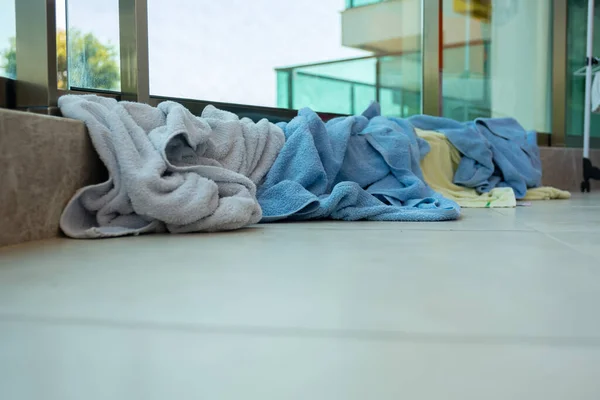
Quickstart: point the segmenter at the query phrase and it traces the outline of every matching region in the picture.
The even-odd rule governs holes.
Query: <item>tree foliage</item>
[[[9,41],[10,45],[9,48],[2,52],[1,56],[3,61],[0,65],[5,71],[8,77],[14,79],[16,78],[16,42],[15,38],[10,38]]]
[[[71,28],[68,35],[63,29],[57,32],[57,71],[58,87],[63,89],[69,86],[74,87],[104,89],[118,89],[120,72],[117,60],[117,53],[114,46],[103,43],[91,33],[85,33]],[[16,60],[16,40],[11,37],[9,48],[0,54],[1,58],[0,64],[5,70],[9,77],[15,78],[17,69]],[[71,43],[67,52],[67,40]]]

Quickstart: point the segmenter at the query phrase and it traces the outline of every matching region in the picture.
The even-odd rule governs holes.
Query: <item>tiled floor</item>
[[[528,399],[600,399],[600,192],[566,201],[532,203],[531,207],[497,210],[464,210],[463,220],[444,223],[343,223],[331,222],[265,225],[242,231],[212,235],[152,236],[100,241],[58,240],[0,249],[0,399],[88,400],[123,399],[309,399],[313,400],[386,399]]]

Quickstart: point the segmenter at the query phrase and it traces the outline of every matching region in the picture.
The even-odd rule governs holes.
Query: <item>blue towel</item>
[[[454,183],[467,187],[475,188],[480,193],[488,192],[495,187],[511,187],[514,191],[517,199],[524,197],[528,188],[540,187],[542,174],[539,150],[537,145],[535,132],[527,132],[513,118],[504,118],[478,119],[472,122],[461,123],[445,118],[420,115],[409,118],[410,123],[421,129],[438,131],[446,135],[448,139],[463,155],[454,177]]]
[[[457,219],[461,210],[456,203],[437,194],[423,182],[419,162],[429,149],[427,143],[417,137],[412,126],[404,120],[381,117],[378,104],[373,103],[362,115],[336,118],[325,123],[310,109],[302,109],[291,122],[277,124],[283,129],[286,139],[285,145],[259,188],[257,196],[263,212],[262,223],[284,219],[301,220],[332,218],[346,220],[434,221]]]

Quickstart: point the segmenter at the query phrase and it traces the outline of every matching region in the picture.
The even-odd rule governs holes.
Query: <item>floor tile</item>
[[[99,241],[60,241],[55,244],[21,251],[18,247],[0,254],[0,315],[17,315],[96,318],[101,320],[239,326],[458,334],[572,337],[600,337],[600,321],[595,317],[600,299],[600,271],[595,260],[539,232],[340,230],[274,229],[264,226],[244,231],[209,235],[151,236]]]
[[[541,232],[551,233],[556,232],[579,232],[600,233],[600,191],[587,194],[574,194],[573,200],[547,201],[541,201],[531,202],[531,207],[519,207],[511,209],[495,209],[494,211],[523,224],[528,227]]]
[[[594,232],[555,232],[548,235],[561,243],[569,246],[574,249],[595,259],[600,261],[600,236]]]
[[[597,375],[600,354],[599,347],[573,344],[564,346],[434,342],[423,343],[400,340],[383,341],[328,337],[276,336],[265,334],[191,332],[98,326],[60,325],[0,321],[0,398],[26,400],[182,399],[295,399],[332,400],[395,399],[500,400],[562,399],[594,400],[600,397]]]

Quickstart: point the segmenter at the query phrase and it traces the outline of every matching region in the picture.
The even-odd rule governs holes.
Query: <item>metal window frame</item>
[[[567,24],[568,0],[553,0],[552,11],[552,64],[551,117],[551,132],[549,145],[557,147],[564,147],[566,144],[566,112],[567,104],[566,100],[567,60]]]
[[[55,0],[16,0],[17,47],[18,64],[29,66],[19,68],[16,84],[16,107],[25,109],[52,108],[57,100]],[[150,96],[148,34],[148,0],[119,0],[119,18],[121,61],[121,99],[137,101],[154,104],[169,97]],[[543,142],[553,146],[563,146],[568,143],[566,131],[567,13],[568,0],[552,0],[552,93],[551,97],[552,123],[552,135],[544,135]],[[442,60],[440,55],[441,35],[442,0],[421,0],[422,44],[422,113],[439,116],[442,96],[440,69]],[[296,114],[295,110],[226,103],[218,103],[222,107],[241,114],[271,116],[277,119],[290,119]],[[205,105],[213,102],[202,100],[176,99],[186,103],[196,111],[200,111]],[[327,119],[337,115],[332,113],[319,113]],[[89,92],[95,92],[87,89],[74,89]]]
[[[119,0],[119,22],[120,44],[121,88],[122,95],[124,100],[148,103],[150,99],[149,74],[148,17],[148,0]]]
[[[56,34],[56,7],[55,0],[15,0],[16,44],[17,77],[16,82],[16,108],[51,114],[56,112],[57,93]]]
[[[422,80],[421,84],[422,92],[422,113],[436,116],[440,115],[441,94],[440,77],[440,47],[443,43],[440,43],[440,18],[442,11],[442,0],[421,0],[421,35],[422,65]]]

